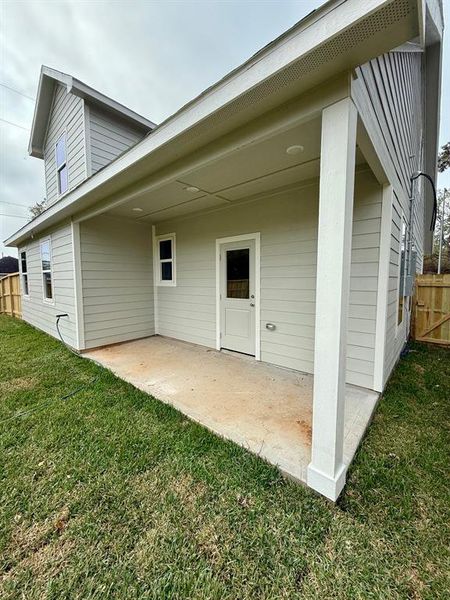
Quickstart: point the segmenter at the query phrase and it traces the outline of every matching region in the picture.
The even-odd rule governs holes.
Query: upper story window
[[[59,139],[56,144],[55,150],[56,162],[58,193],[60,195],[64,194],[68,189],[68,172],[67,163],[66,140],[66,134],[64,133]]]
[[[52,270],[51,247],[49,238],[46,240],[41,242],[40,246],[41,260],[42,277],[43,285],[43,297],[45,301],[53,301]]]
[[[398,327],[402,323],[404,314],[405,300],[404,294],[406,270],[407,252],[407,225],[405,219],[402,217],[402,223],[401,236],[399,246],[399,272],[398,295],[398,318],[397,323]]]
[[[165,286],[174,286],[176,283],[175,260],[175,233],[163,236],[158,236],[157,241],[158,268],[157,281],[158,285]]]
[[[26,251],[20,251],[20,267],[22,287],[22,292],[24,296],[28,296],[29,294],[28,269],[27,271],[27,256]]]

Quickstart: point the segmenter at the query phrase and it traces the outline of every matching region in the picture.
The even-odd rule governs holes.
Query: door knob
[[[250,304],[251,307],[254,307],[255,305],[252,301]]]

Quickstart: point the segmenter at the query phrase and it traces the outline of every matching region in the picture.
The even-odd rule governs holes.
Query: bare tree
[[[41,214],[46,208],[46,199],[44,199],[44,200],[35,204],[28,209],[31,214],[31,220],[35,218]]]

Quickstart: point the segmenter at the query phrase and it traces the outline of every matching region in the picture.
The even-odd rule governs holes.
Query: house
[[[434,198],[429,182],[417,172],[436,175],[441,70],[442,4],[436,0],[330,0],[158,126],[65,74],[42,67],[29,151],[44,161],[48,203],[46,211],[12,235],[5,243],[18,248],[21,268],[24,320],[56,336],[55,317],[64,312],[60,328],[67,342],[80,351],[157,335],[217,350],[225,349],[251,356],[256,360],[314,376],[312,434],[306,480],[309,486],[335,501],[343,487],[348,465],[343,459],[344,417],[346,385],[381,393],[409,335],[412,279],[422,268],[423,256],[431,247]]]

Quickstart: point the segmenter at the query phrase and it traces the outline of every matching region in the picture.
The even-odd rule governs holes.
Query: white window
[[[41,258],[42,277],[43,285],[43,295],[44,301],[53,301],[52,269],[51,251],[51,247],[50,240],[48,239],[41,242],[40,246]]]
[[[26,251],[20,251],[20,270],[21,274],[22,292],[24,296],[29,296],[29,284],[28,279],[27,262],[27,258]]]
[[[158,270],[157,275],[157,283],[161,286],[176,286],[175,243],[175,234],[169,234],[164,236],[159,236],[157,239],[157,266]]]
[[[68,174],[66,150],[66,134],[63,134],[59,139],[56,144],[55,151],[56,163],[57,179],[58,191],[59,195],[64,194],[68,189]]]
[[[407,260],[407,225],[405,219],[402,217],[402,224],[401,235],[399,245],[399,271],[398,294],[398,316],[397,323],[398,327],[402,323],[404,315],[405,303],[404,289],[405,289],[406,266]]]

